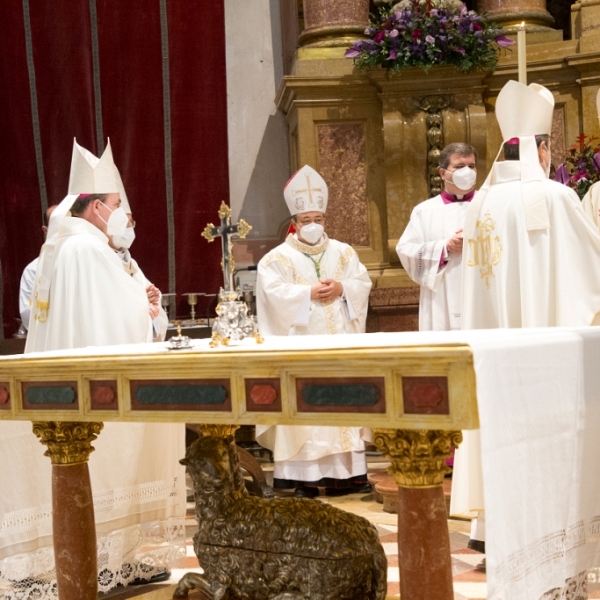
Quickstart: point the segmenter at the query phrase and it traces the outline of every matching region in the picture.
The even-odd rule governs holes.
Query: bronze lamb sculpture
[[[232,438],[202,437],[190,446],[183,461],[193,481],[199,530],[194,537],[194,548],[204,575],[188,573],[180,581],[172,598],[187,598],[190,590],[196,588],[212,599],[269,600],[385,600],[387,588],[387,561],[376,530],[366,519],[343,511],[313,499],[279,498],[267,500],[249,495],[243,483]]]

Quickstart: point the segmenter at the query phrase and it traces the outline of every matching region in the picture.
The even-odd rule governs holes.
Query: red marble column
[[[480,13],[487,12],[492,20],[501,25],[508,31],[516,30],[525,21],[526,31],[546,31],[552,29],[555,21],[546,8],[546,0],[477,0],[477,8]]]
[[[103,423],[61,422],[33,422],[33,432],[48,449],[45,453],[52,461],[52,471],[53,542],[56,566],[59,600],[97,600],[97,551],[94,512],[91,485],[88,467],[89,454],[94,450],[91,444],[103,427]]]
[[[398,558],[400,573],[400,588],[402,600],[454,600],[447,512],[443,492],[444,475],[450,470],[446,464],[446,458],[451,455],[451,447],[456,447],[462,442],[462,434],[458,431],[373,429],[373,441],[378,449],[390,458],[392,464],[389,470],[394,476],[398,485]]]
[[[400,573],[400,591],[402,600],[450,600],[454,598],[450,547],[446,506],[442,486],[427,488],[398,488],[398,558]]]
[[[72,465],[54,465],[52,469],[53,535],[59,598],[61,600],[96,600],[98,591],[97,547],[92,494],[88,466],[86,462]]]
[[[360,37],[368,23],[369,13],[369,0],[303,0],[304,16],[304,29],[299,38],[300,46],[343,46]]]

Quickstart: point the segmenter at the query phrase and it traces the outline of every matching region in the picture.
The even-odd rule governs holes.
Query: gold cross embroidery
[[[310,175],[311,174],[307,173],[305,175],[307,183],[307,189],[297,190],[294,192],[296,195],[304,193],[308,193],[309,197],[309,207],[315,204],[312,193],[315,192],[323,192],[322,188],[311,188]],[[304,208],[303,206],[298,208]],[[319,205],[320,209],[322,207]]]
[[[499,264],[502,248],[500,244],[499,236],[492,237],[491,233],[495,228],[495,222],[487,210],[483,220],[478,220],[476,226],[479,230],[479,234],[476,239],[471,238],[468,240],[469,248],[473,255],[467,262],[467,266],[471,267],[476,266],[480,266],[480,272],[481,278],[485,280],[486,287],[489,289],[490,285],[490,277],[495,277],[493,267]]]

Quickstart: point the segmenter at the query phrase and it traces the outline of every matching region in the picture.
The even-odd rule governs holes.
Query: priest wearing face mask
[[[31,321],[25,352],[70,349],[109,345],[138,344],[152,341],[152,322],[158,312],[143,286],[127,272],[108,240],[119,239],[127,232],[128,218],[121,205],[120,185],[109,142],[100,159],[74,142],[68,195],[51,214],[46,242],[42,249],[33,290]],[[185,513],[185,477],[178,461],[185,451],[184,428],[180,425],[157,423],[106,423],[95,444],[88,462],[95,508],[96,538],[98,549],[98,590],[102,592],[140,580],[165,577],[168,570],[184,553],[183,521]],[[47,590],[48,598],[56,596],[51,591],[56,581],[52,548],[51,489],[51,462],[42,453],[39,442],[31,432],[31,423],[0,423],[0,435],[5,443],[0,446],[0,478],[4,485],[0,500],[0,513],[9,525],[6,535],[0,537],[0,589],[28,596],[37,590]],[[24,524],[20,518],[24,507],[34,516]]]
[[[360,333],[365,330],[369,293],[372,285],[366,269],[351,246],[329,238],[325,232],[328,192],[326,182],[313,168],[306,165],[293,176],[284,189],[284,195],[296,233],[289,234],[283,243],[265,255],[258,264],[257,283],[257,312],[259,327],[262,335],[322,335]],[[367,482],[364,439],[370,439],[370,431],[364,428],[267,426],[257,426],[257,440],[275,453],[274,488],[296,488],[295,495],[301,497],[318,496],[318,486],[325,486],[329,495],[371,491]]]
[[[461,266],[463,243],[463,226],[468,206],[475,193],[477,152],[473,146],[463,143],[452,143],[442,150],[439,161],[439,172],[445,186],[442,193],[417,205],[412,212],[410,220],[396,247],[401,262],[410,277],[420,285],[419,320],[419,330],[441,330],[460,329],[461,313]]]

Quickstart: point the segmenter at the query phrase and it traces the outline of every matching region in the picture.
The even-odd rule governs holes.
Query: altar
[[[262,345],[249,338],[236,345],[211,348],[208,340],[194,340],[188,349],[172,350],[165,344],[100,347],[1,357],[0,362],[0,419],[29,420],[62,474],[68,468],[81,469],[81,458],[69,467],[69,445],[89,445],[106,421],[161,421],[231,425],[256,424],[367,426],[373,428],[375,444],[390,458],[399,489],[399,557],[402,598],[407,599],[449,600],[453,598],[450,555],[442,484],[449,447],[461,443],[461,430],[481,429],[487,535],[488,597],[530,600],[569,584],[588,569],[600,566],[600,480],[596,465],[600,452],[600,377],[596,365],[600,350],[600,330],[590,328],[365,334],[266,339]],[[66,584],[60,600],[90,600],[96,596],[92,589],[85,595]],[[54,540],[62,547],[83,552],[82,539],[70,539],[64,530]],[[55,513],[72,509],[63,496],[64,506],[54,506]],[[80,579],[85,575],[75,569],[67,579]],[[78,426],[78,436],[64,433]]]

